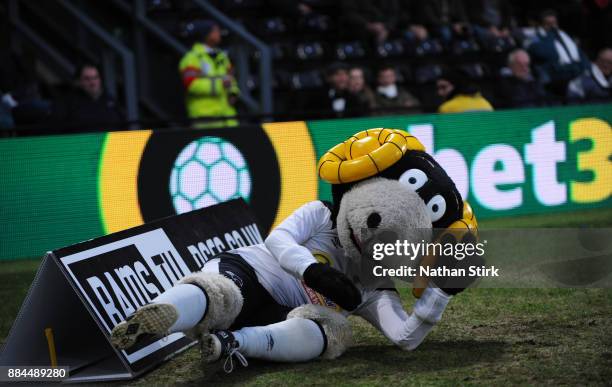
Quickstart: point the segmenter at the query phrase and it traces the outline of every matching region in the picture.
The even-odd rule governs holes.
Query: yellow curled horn
[[[318,164],[318,173],[321,179],[332,184],[339,184],[352,182],[364,179],[375,175],[391,166],[401,159],[408,150],[416,150],[425,151],[424,147],[416,138],[405,131],[397,129],[376,128],[362,131],[352,136],[347,140],[335,146],[322,156]]]

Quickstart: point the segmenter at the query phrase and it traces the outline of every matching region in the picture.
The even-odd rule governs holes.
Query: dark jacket
[[[545,106],[548,101],[548,96],[543,86],[534,79],[524,80],[511,76],[502,79],[499,87],[498,104],[502,107],[508,108],[525,107],[534,107]]]
[[[314,111],[327,114],[332,113],[339,117],[360,115],[363,111],[363,109],[367,109],[362,101],[356,96],[346,91],[338,91],[332,88],[326,88],[317,93],[310,98],[306,110]]]
[[[381,110],[377,113],[384,114],[394,114],[405,113],[407,108],[416,108],[420,106],[419,100],[406,90],[398,86],[398,93],[396,97],[390,98],[379,92],[375,92],[375,107]]]
[[[97,99],[93,99],[88,95],[80,90],[76,90],[69,93],[54,104],[53,114],[54,120],[57,124],[73,127],[80,125],[84,127],[75,129],[85,129],[94,127],[101,130],[109,130],[118,129],[118,125],[124,120],[124,116],[118,106],[117,102],[108,94],[104,93]]]
[[[580,102],[604,102],[612,100],[612,77],[607,80],[595,64],[591,64],[591,66],[582,74],[573,80],[568,84],[567,95],[568,100],[573,103]]]
[[[527,49],[534,63],[534,67],[539,73],[539,78],[544,81],[569,81],[582,73],[588,66],[589,62],[587,57],[573,41],[568,43],[576,47],[578,57],[574,58],[570,56],[571,51],[570,48],[562,38],[562,35],[569,36],[560,30],[545,31],[541,29],[537,29],[537,38]],[[558,51],[556,42],[558,42],[563,50],[571,60],[571,63],[560,63],[560,55]]]
[[[365,86],[364,89],[357,93],[352,93],[357,102],[357,108],[362,111],[363,114],[366,114],[370,110],[374,108],[376,104],[375,97],[374,93],[369,87]]]

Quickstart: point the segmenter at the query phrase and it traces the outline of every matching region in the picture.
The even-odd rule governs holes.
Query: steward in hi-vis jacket
[[[234,105],[239,94],[239,90],[233,74],[233,69],[228,55],[217,47],[221,40],[220,29],[216,23],[209,21],[192,23],[193,32],[198,40],[187,54],[180,60],[179,69],[186,92],[186,105],[188,116],[192,118],[213,117],[232,117],[227,119],[203,121],[195,126],[202,127],[236,126],[239,122],[235,119],[236,113]]]

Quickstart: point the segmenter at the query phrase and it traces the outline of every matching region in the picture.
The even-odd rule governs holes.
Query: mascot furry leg
[[[305,305],[297,308],[289,313],[287,320],[265,326],[255,327],[246,327],[233,332],[227,331],[240,312],[243,304],[243,298],[239,288],[230,280],[222,275],[215,273],[199,272],[187,276],[178,284],[153,300],[152,303],[141,308],[126,321],[118,325],[112,332],[113,343],[120,348],[128,348],[136,342],[137,337],[143,334],[161,335],[177,332],[185,332],[200,339],[204,362],[211,362],[227,356],[229,362],[223,366],[228,373],[233,370],[233,356],[237,357],[243,364],[247,364],[244,356],[260,359],[283,362],[301,362],[321,357],[331,359],[338,357],[348,348],[352,340],[351,327],[346,317],[328,308],[316,305]]]
[[[281,362],[299,362],[311,360],[320,357],[327,359],[334,359],[343,354],[352,342],[352,331],[348,319],[341,314],[329,308],[318,305],[308,304],[296,308],[289,313],[286,321],[259,327],[246,327],[234,332],[224,332],[235,342],[239,351],[247,357]],[[227,340],[217,332],[202,338],[204,361],[213,361],[224,355],[221,343]],[[229,373],[232,369],[226,369]]]

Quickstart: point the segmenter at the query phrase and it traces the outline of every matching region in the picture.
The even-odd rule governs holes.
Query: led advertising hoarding
[[[419,115],[273,123],[252,127],[224,129],[159,131],[151,130],[0,139],[0,259],[15,259],[41,256],[45,251],[132,227],[163,217],[182,213],[240,197],[248,203],[262,227],[267,231],[303,203],[317,198],[331,200],[329,185],[316,177],[316,164],[319,157],[336,144],[363,129],[381,127],[404,129],[416,136],[447,171],[464,197],[468,199],[480,219],[487,218],[605,207],[612,207],[612,177],[612,109],[608,104],[559,108],[516,110],[440,115]]]

